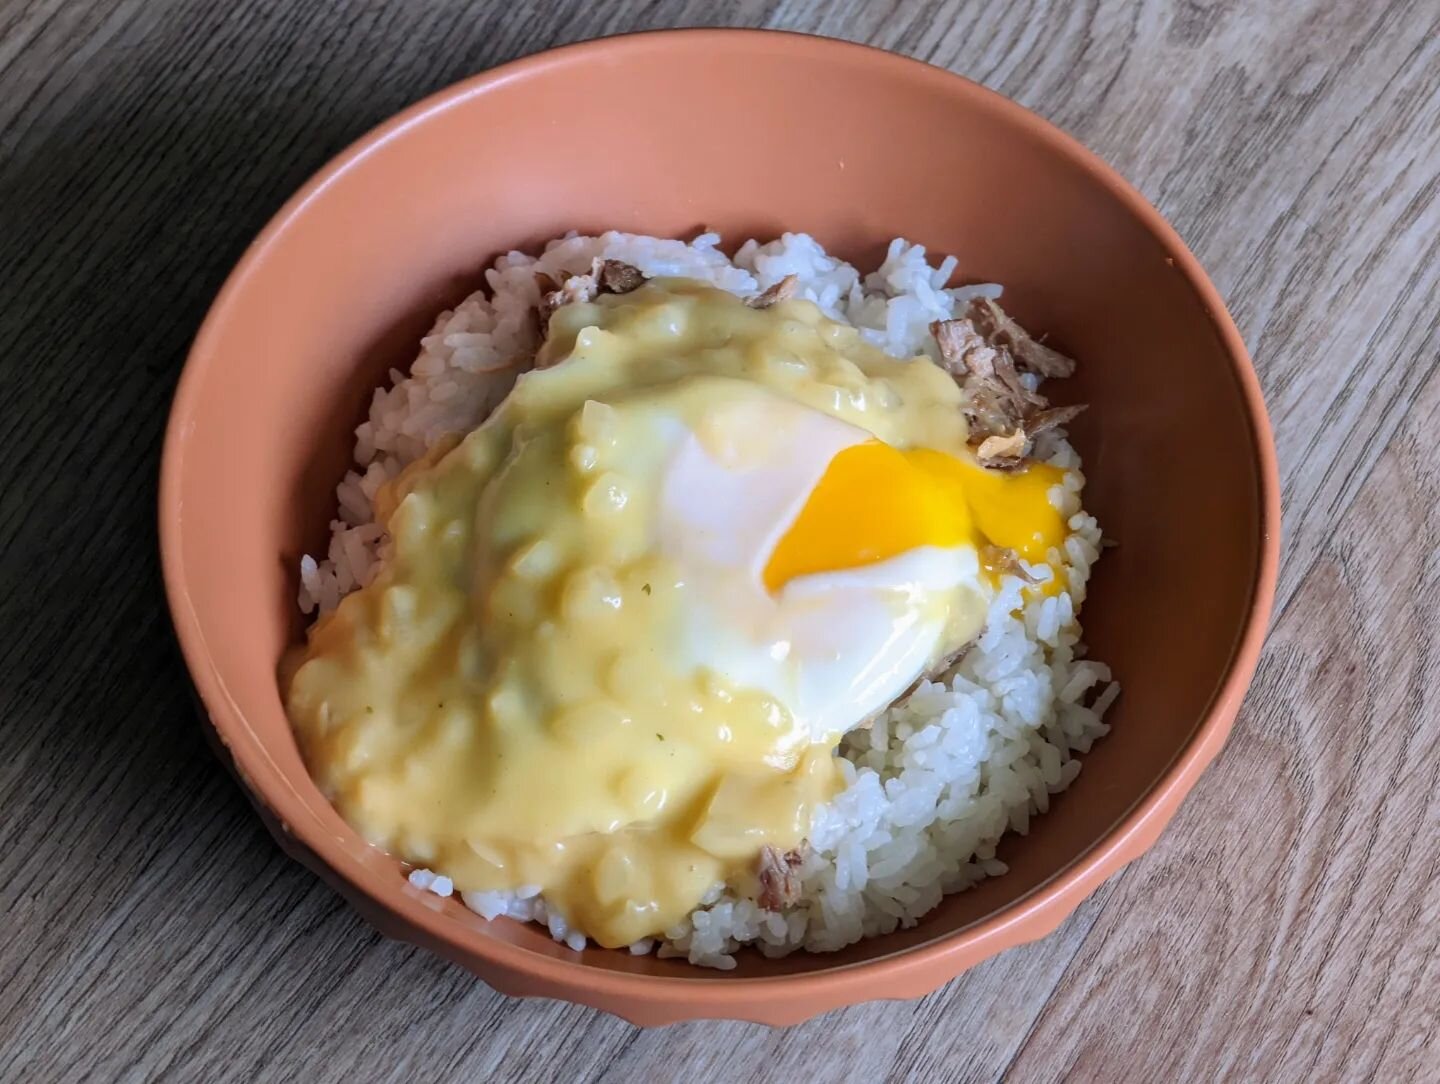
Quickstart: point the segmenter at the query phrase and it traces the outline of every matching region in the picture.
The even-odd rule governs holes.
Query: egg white
[[[776,545],[793,524],[836,453],[873,438],[868,431],[758,389],[726,402],[694,426],[670,419],[663,426],[669,446],[655,510],[657,549],[679,566],[694,604],[687,605],[675,642],[666,646],[676,667],[709,670],[736,687],[762,690],[790,711],[798,741],[834,739],[891,702],[954,646],[946,641],[961,594],[989,597],[974,547],[921,546],[882,561],[794,578],[773,595],[764,586],[764,570]]]

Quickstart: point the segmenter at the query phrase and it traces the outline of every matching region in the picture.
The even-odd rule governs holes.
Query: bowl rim
[[[532,985],[645,1022],[702,1016],[674,1003],[705,987],[705,1015],[789,1022],[890,989],[918,997],[1003,948],[1040,938],[1058,926],[1088,894],[1151,845],[1226,739],[1256,667],[1274,601],[1280,548],[1280,482],[1273,435],[1254,365],[1219,293],[1176,231],[1119,173],[1058,127],[995,91],[945,69],[877,47],[788,31],[728,28],[684,28],[620,34],[574,43],[506,62],[436,91],[365,133],[329,160],[273,215],[230,272],[200,326],[179,378],[165,434],[159,486],[159,537],[164,586],[181,651],[214,731],[252,797],[280,818],[286,830],[348,887],[462,956],[480,958],[500,972],[533,980]],[[1245,405],[1258,479],[1259,555],[1244,621],[1222,678],[1192,735],[1149,790],[1096,843],[1023,897],[974,924],[872,959],[794,974],[730,977],[699,971],[693,976],[653,976],[588,966],[581,960],[546,956],[502,939],[484,937],[403,893],[378,896],[366,883],[369,878],[331,835],[304,821],[292,823],[282,810],[287,795],[299,801],[228,691],[211,656],[187,585],[182,556],[181,480],[194,407],[234,298],[263,267],[276,240],[337,178],[406,130],[493,88],[605,55],[620,63],[639,52],[697,45],[741,55],[757,47],[785,51],[798,62],[837,58],[927,85],[928,91],[990,111],[1079,167],[1125,207],[1160,244],[1173,266],[1199,298],[1225,352]],[[797,1004],[808,993],[814,1004]]]

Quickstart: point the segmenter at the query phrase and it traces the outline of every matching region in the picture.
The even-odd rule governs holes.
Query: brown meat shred
[[[915,693],[923,682],[941,679],[964,658],[975,644],[974,639],[966,642],[924,672],[898,697],[881,711],[887,710]]]
[[[637,267],[617,260],[604,260],[599,271],[600,293],[626,294],[638,288],[645,282],[645,276]]]
[[[1017,370],[1013,356],[1007,348],[997,348],[994,365],[996,381],[1002,386],[1011,403],[1022,419],[1029,416],[1032,412],[1044,409],[1048,406],[1047,400],[1024,381]]]
[[[981,563],[987,570],[997,574],[1011,574],[1032,585],[1039,582],[1026,569],[1013,549],[991,545],[985,545],[980,550]]]
[[[565,305],[578,302],[587,302],[604,293],[622,294],[630,292],[642,285],[645,280],[644,273],[632,265],[617,260],[601,260],[596,258],[589,273],[570,277],[556,288],[553,283],[553,279],[542,272],[537,272],[536,281],[541,290],[538,314],[542,336],[548,333],[549,319],[557,309]]]
[[[1087,409],[1087,404],[1076,404],[1067,406],[1044,409],[1030,416],[1027,420],[1028,432],[1032,438],[1040,433],[1066,425],[1076,417]]]
[[[931,322],[930,329],[938,344],[942,367],[955,376],[973,375],[984,378],[993,377],[996,352],[979,333],[972,322],[967,319],[952,319]]]
[[[797,293],[798,277],[794,274],[789,274],[762,292],[747,300],[749,306],[756,309],[763,309],[768,308],[777,303],[791,298]]]
[[[966,395],[964,410],[969,424],[971,443],[978,444],[988,437],[1012,432],[1023,425],[1024,411],[999,381],[992,378],[977,378],[971,377],[961,382]]]
[[[809,842],[803,840],[797,848],[784,852],[771,845],[765,845],[760,853],[757,873],[760,885],[760,891],[757,902],[760,907],[769,911],[781,911],[796,904],[801,896],[802,882],[799,871],[809,852]]]
[[[1060,378],[1072,376],[1076,365],[1073,360],[1033,338],[993,300],[986,298],[976,298],[971,301],[967,315],[979,333],[993,346],[1006,348],[1011,352],[1020,368],[1046,378]]]
[[[1018,372],[1008,349],[991,345],[980,335],[972,320],[962,318],[932,322],[931,329],[939,347],[942,367],[960,380],[974,402],[974,419],[980,438],[1013,432],[1026,415],[1047,406],[1045,400],[1028,386]]]
[[[1025,455],[1029,444],[1029,438],[1023,428],[1017,428],[1013,432],[1003,435],[991,435],[982,440],[976,450],[977,457],[984,465],[987,461],[1019,459]]]
[[[930,329],[939,348],[940,364],[962,385],[971,444],[983,466],[1001,471],[1022,468],[1035,451],[1034,437],[1068,423],[1085,408],[1081,406],[1050,408],[1047,399],[1034,388],[1039,378],[1069,376],[1074,370],[1074,361],[1036,341],[990,299],[974,299],[963,317],[932,322]]]
[[[869,714],[851,729],[869,729],[880,716],[915,693],[922,683],[941,679],[968,654],[976,641],[972,640],[967,642],[919,675],[904,692],[883,707]]]
[[[538,311],[542,335],[547,334],[550,318],[556,310],[568,304],[592,300],[598,292],[598,285],[593,274],[572,276],[556,289],[541,295]]]

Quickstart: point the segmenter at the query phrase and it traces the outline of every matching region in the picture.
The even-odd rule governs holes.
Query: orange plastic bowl
[[[698,1017],[733,1017],[784,1025],[861,999],[919,997],[993,953],[1047,934],[1099,883],[1149,847],[1227,736],[1258,656],[1277,574],[1279,513],[1277,471],[1261,394],[1242,342],[1214,288],[1171,227],[1109,168],[1046,122],[979,86],[918,62],[837,41],[767,32],[677,31],[593,41],[509,64],[437,94],[375,130],[328,165],[283,208],[240,261],[201,329],[179,385],[164,452],[160,511],[164,577],[180,643],[216,737],[283,846],[334,885],[383,931],[449,957],[506,994],[563,997],[651,1025]],[[309,780],[283,713],[276,662],[303,631],[294,605],[298,556],[322,545],[356,424],[389,365],[406,366],[435,313],[476,287],[490,259],[578,228],[687,236],[702,225],[720,229],[727,243],[803,230],[862,267],[876,264],[890,238],[901,235],[961,259],[960,278],[1004,282],[1008,307],[1083,362],[1065,397],[1093,404],[1075,431],[1089,481],[1087,503],[1119,545],[1099,564],[1084,617],[1093,654],[1114,666],[1125,690],[1079,780],[1030,831],[1001,848],[1011,872],[949,899],[916,927],[832,953],[770,961],[748,953],[730,974],[599,949],[574,954],[534,927],[482,918],[408,886],[396,861],[362,842]]]

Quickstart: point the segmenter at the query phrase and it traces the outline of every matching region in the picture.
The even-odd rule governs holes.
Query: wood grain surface
[[[1440,1079],[1440,452],[1440,1],[1099,2],[665,2],[443,3],[343,0],[0,0],[0,464],[0,1080],[457,1080],[1417,1081]],[[650,1032],[567,1004],[506,1001],[452,966],[376,936],[310,875],[283,858],[203,743],[163,607],[152,524],[162,423],[187,344],[230,265],[280,202],[332,153],[395,110],[462,76],[554,44],[636,28],[719,23],[787,28],[862,40],[937,63],[990,85],[1066,128],[1124,172],[1171,219],[1214,277],[1254,353],[1277,429],[1285,494],[1286,548],[1273,633],[1233,740],[1155,849],[1105,886],[1050,938],[984,964],[921,1002],[858,1006],[786,1031],[712,1022]]]

